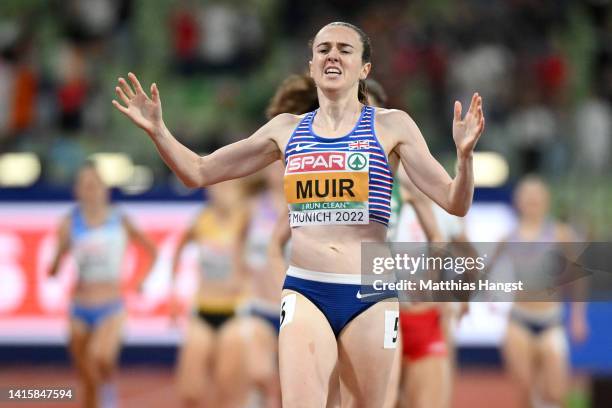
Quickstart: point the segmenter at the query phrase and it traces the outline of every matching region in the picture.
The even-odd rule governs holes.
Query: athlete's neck
[[[337,95],[328,95],[318,88],[319,104],[319,113],[315,118],[315,122],[322,128],[329,129],[336,132],[341,126],[349,121],[351,126],[355,123],[361,112],[362,105],[352,92],[346,94],[341,96]]]
[[[546,219],[541,217],[525,217],[520,220],[519,225],[519,230],[526,234],[530,235],[537,234],[543,229]]]
[[[98,203],[94,204],[81,205],[81,210],[85,219],[87,220],[88,224],[96,224],[105,219],[108,209],[108,205],[105,203]]]
[[[210,209],[215,216],[216,217],[221,220],[225,221],[232,213],[232,209],[217,203],[212,203],[210,207]]]

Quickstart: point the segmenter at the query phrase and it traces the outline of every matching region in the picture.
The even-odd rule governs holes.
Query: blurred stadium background
[[[127,255],[124,280],[129,316],[119,392],[126,406],[176,406],[172,376],[175,348],[181,337],[181,329],[171,326],[167,317],[170,258],[179,236],[203,202],[201,192],[186,190],[167,169],[144,134],[111,108],[117,76],[134,71],[145,85],[155,81],[160,89],[166,123],[183,143],[198,152],[207,152],[244,137],[264,123],[264,110],[276,87],[287,74],[304,71],[309,57],[307,42],[319,27],[330,21],[345,20],[358,24],[370,35],[373,45],[373,76],[388,90],[389,106],[407,110],[418,123],[434,155],[452,172],[455,155],[450,129],[453,100],[466,102],[475,89],[484,97],[487,128],[475,160],[477,181],[476,204],[467,217],[468,233],[474,241],[496,240],[512,226],[511,193],[514,182],[527,173],[540,173],[553,187],[555,215],[575,227],[589,241],[609,241],[612,229],[612,1],[606,0],[431,0],[427,1],[309,0],[146,1],[142,0],[1,0],[0,5],[0,385],[76,385],[64,348],[69,289],[74,280],[74,268],[68,263],[56,280],[46,278],[59,218],[70,208],[71,186],[76,169],[88,158],[94,158],[113,191],[113,199],[160,245],[160,257],[143,293],[136,293],[132,285],[139,273],[139,253],[131,247]],[[517,406],[512,387],[502,370],[496,346],[503,332],[504,306],[475,304],[459,329],[459,369],[454,407]],[[575,380],[568,404],[573,407],[612,406],[612,304],[589,304],[590,339],[583,345],[571,345]],[[193,280],[188,261],[180,275],[179,290],[188,299]]]

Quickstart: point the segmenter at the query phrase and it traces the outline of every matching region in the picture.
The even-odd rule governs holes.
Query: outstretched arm
[[[140,289],[142,284],[151,272],[157,257],[157,249],[149,237],[148,237],[131,222],[129,218],[122,216],[122,223],[128,235],[129,240],[134,242],[141,246],[148,254],[146,265],[143,269],[147,274],[141,277],[136,287]]]
[[[182,253],[184,249],[189,243],[195,239],[195,223],[181,236],[176,249],[173,255],[172,261],[171,274],[171,278],[172,286],[174,286],[176,278],[178,271],[180,259]]]
[[[251,174],[280,158],[280,149],[274,138],[286,125],[292,115],[280,115],[269,122],[248,138],[226,146],[206,156],[199,156],[176,140],[163,122],[160,95],[155,82],[150,86],[151,98],[146,94],[133,72],[128,74],[131,85],[123,78],[119,78],[119,85],[115,89],[123,104],[113,99],[113,105],[121,112],[147,133],[156,146],[163,160],[187,187],[202,187]]]
[[[587,303],[579,300],[586,299],[589,280],[584,277],[576,279],[572,277],[581,275],[580,271],[573,268],[569,268],[569,276],[572,281],[569,287],[570,296],[574,301],[570,302],[569,317],[569,332],[571,337],[574,342],[581,343],[587,339],[589,333],[589,329],[586,314]],[[577,265],[576,261],[580,254],[575,251],[582,246],[574,244],[582,240],[570,225],[559,223],[556,227],[555,236],[558,243],[559,241],[563,253],[567,260],[574,265]],[[561,276],[566,275],[564,270]]]
[[[53,277],[58,273],[59,267],[62,259],[65,254],[69,251],[71,246],[70,233],[70,229],[71,221],[69,217],[66,217],[61,223],[58,232],[58,247],[54,256],[49,272],[49,276]]]
[[[173,325],[175,324],[181,310],[180,301],[176,292],[176,279],[177,279],[180,257],[184,249],[195,237],[195,223],[182,235],[172,258],[171,275],[170,281],[171,281],[169,298],[168,302],[170,319]]]
[[[461,105],[457,100],[455,104],[453,126],[453,137],[457,151],[457,164],[456,175],[453,180],[431,154],[420,131],[414,122],[406,113],[399,111],[389,111],[389,117],[382,125],[385,132],[389,132],[396,137],[395,150],[398,154],[407,173],[410,178],[420,190],[449,213],[459,216],[464,216],[469,209],[472,200],[474,187],[472,163],[473,150],[484,128],[484,117],[482,109],[482,99],[476,92],[472,99],[470,107],[465,117],[461,120]]]

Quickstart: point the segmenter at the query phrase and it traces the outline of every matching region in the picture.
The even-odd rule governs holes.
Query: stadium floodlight
[[[509,175],[509,166],[507,161],[501,154],[494,152],[474,152],[473,154],[474,182],[476,187],[499,187],[505,184]]]
[[[130,157],[124,153],[118,153],[102,152],[93,154],[90,158],[95,164],[98,171],[104,182],[111,187],[117,187],[126,185],[129,182],[133,175],[134,169],[134,165]]]
[[[131,195],[137,195],[142,193],[150,189],[153,185],[154,177],[152,169],[146,166],[140,165],[135,165],[133,168],[132,176],[125,184],[121,186],[121,190],[125,193]]]
[[[5,187],[27,187],[32,185],[39,179],[41,172],[41,164],[38,157],[35,153],[27,152],[21,153],[8,153],[0,155],[0,186]]]

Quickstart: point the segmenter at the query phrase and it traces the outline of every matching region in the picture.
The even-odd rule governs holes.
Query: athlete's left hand
[[[461,120],[462,107],[460,101],[455,101],[454,109],[453,130],[453,137],[457,150],[458,155],[462,157],[467,157],[471,155],[484,129],[485,122],[482,107],[482,98],[476,91],[473,95],[469,109],[464,118]]]

